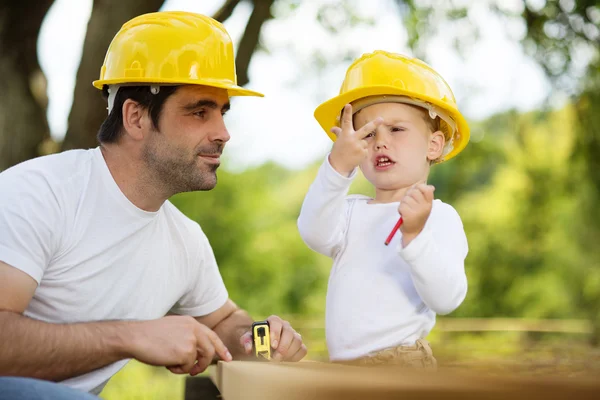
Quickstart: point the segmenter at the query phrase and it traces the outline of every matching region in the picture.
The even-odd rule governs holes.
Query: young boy
[[[335,143],[307,194],[298,221],[299,233],[310,248],[333,259],[327,294],[326,317],[326,337],[331,361],[365,365],[390,364],[435,368],[436,361],[425,338],[434,326],[436,314],[448,314],[457,308],[465,298],[468,287],[463,264],[469,248],[461,220],[454,208],[434,198],[434,187],[426,184],[431,165],[451,159],[466,146],[469,136],[468,125],[456,106],[452,91],[440,75],[420,60],[381,51],[362,56],[349,67],[339,95],[319,106],[315,112],[315,117]],[[375,198],[360,195],[346,196],[356,173],[357,166],[375,189]],[[384,243],[401,215],[402,224],[388,246]]]

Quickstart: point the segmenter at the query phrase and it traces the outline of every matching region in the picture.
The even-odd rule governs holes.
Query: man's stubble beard
[[[216,185],[217,181],[216,171],[219,166],[200,162],[198,154],[210,154],[221,153],[224,146],[218,143],[210,146],[199,147],[192,151],[178,148],[168,144],[153,140],[146,145],[143,151],[142,158],[147,167],[147,171],[154,184],[163,187],[165,191],[171,195],[184,192],[212,190]]]

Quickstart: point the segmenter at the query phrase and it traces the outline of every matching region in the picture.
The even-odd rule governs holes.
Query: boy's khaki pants
[[[368,356],[353,360],[336,361],[335,363],[358,366],[375,366],[390,365],[429,370],[437,370],[437,361],[433,356],[430,344],[424,339],[418,339],[414,346],[399,346],[383,350]]]

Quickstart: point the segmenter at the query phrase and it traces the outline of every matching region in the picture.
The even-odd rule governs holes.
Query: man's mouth
[[[219,153],[215,154],[198,154],[198,156],[203,158],[209,162],[212,163],[216,164],[220,163],[220,158],[221,154]]]

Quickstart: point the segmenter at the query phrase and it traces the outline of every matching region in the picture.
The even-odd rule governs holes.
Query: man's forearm
[[[86,373],[128,357],[125,351],[123,338],[127,331],[127,322],[110,322],[67,324],[55,324],[38,321],[10,311],[0,311],[0,375],[23,376],[58,381]]]
[[[241,342],[241,338],[245,333],[249,332],[254,321],[244,310],[238,308],[227,317],[220,322],[214,329],[223,342],[228,348],[234,359],[240,359],[249,358]]]

